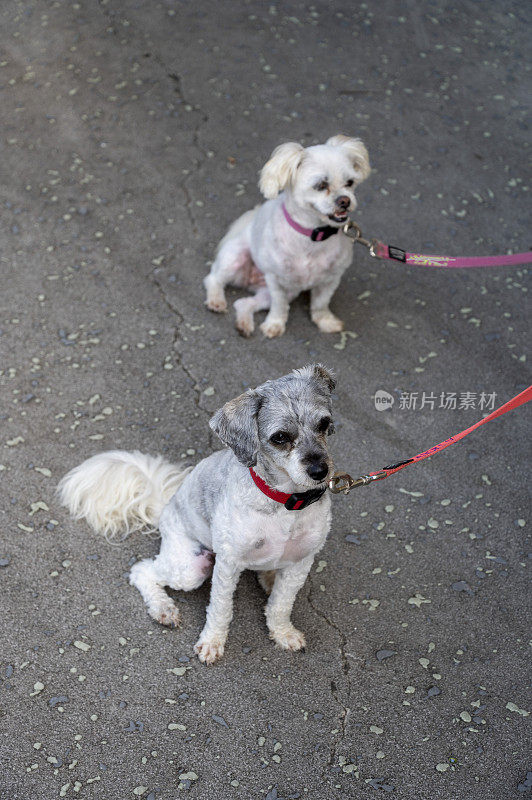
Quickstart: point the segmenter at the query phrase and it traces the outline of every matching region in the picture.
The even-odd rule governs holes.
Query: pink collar
[[[340,229],[327,225],[312,229],[303,227],[293,219],[287,210],[285,205],[283,202],[282,207],[283,213],[286,220],[291,227],[299,233],[308,237],[313,241],[321,242],[333,235],[337,234]]]

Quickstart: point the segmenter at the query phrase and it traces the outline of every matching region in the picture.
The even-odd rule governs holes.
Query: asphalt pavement
[[[240,579],[226,655],[214,668],[201,665],[192,653],[208,603],[209,586],[177,597],[185,621],[181,630],[166,630],[152,621],[126,576],[132,563],[157,551],[157,538],[136,534],[114,547],[68,516],[53,496],[59,478],[82,459],[107,448],[135,449],[193,463],[220,446],[207,427],[210,414],[244,389],[308,363],[322,362],[337,374],[333,450],[337,466],[357,475],[412,456],[473,423],[529,385],[527,267],[450,270],[377,261],[358,245],[331,307],[346,323],[343,334],[322,335],[309,319],[307,296],[294,301],[283,338],[239,338],[230,312],[219,316],[205,310],[202,282],[220,237],[236,216],[260,201],[257,174],[276,144],[293,139],[309,146],[340,132],[363,138],[374,170],[358,191],[357,220],[365,233],[409,251],[447,255],[489,255],[529,250],[529,4],[515,0],[321,2],[189,2],[134,0],[4,0],[0,6],[0,420],[0,578],[1,596],[0,795],[3,800],[99,799],[104,800],[209,800],[395,797],[399,800],[500,800],[530,796],[529,682],[528,495],[530,408],[518,409],[433,458],[384,481],[334,499],[332,532],[294,606],[294,621],[307,635],[306,653],[285,653],[269,641],[263,615],[264,596],[251,572]]]

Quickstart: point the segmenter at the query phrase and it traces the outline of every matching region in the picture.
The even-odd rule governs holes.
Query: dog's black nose
[[[347,209],[349,206],[350,202],[350,198],[346,196],[339,196],[336,200],[336,205],[338,208]]]
[[[319,461],[321,462],[316,462],[307,467],[307,474],[314,480],[318,481],[322,481],[326,476],[328,472],[328,467],[327,463]]]

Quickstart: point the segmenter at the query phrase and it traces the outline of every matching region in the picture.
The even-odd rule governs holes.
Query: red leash
[[[532,385],[473,425],[427,450],[420,453],[409,459],[382,468],[382,469],[354,479],[346,473],[338,472],[333,475],[329,482],[329,489],[334,493],[344,492],[346,494],[354,487],[365,485],[377,480],[381,480],[394,474],[410,464],[421,461],[459,441],[477,428],[510,411],[532,400]]]
[[[367,247],[372,256],[381,259],[399,261],[410,265],[446,268],[455,268],[501,266],[509,266],[532,263],[532,251],[508,255],[472,257],[455,257],[410,253],[396,247],[385,244],[376,239],[368,240],[363,237],[361,229],[357,224],[350,220],[342,228],[343,233],[353,240]]]

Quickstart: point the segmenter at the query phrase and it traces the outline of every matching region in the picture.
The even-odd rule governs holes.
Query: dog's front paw
[[[318,327],[321,332],[328,333],[337,333],[342,331],[344,327],[344,323],[330,311],[320,312],[312,314],[312,320]]]
[[[293,626],[290,627],[271,631],[270,636],[278,646],[286,650],[297,651],[306,648],[306,642],[304,634]]]
[[[236,319],[235,326],[238,332],[243,336],[247,338],[253,333],[254,329],[253,313],[250,310],[250,298],[240,298],[234,302],[233,306],[236,314]]]
[[[238,319],[235,326],[239,334],[245,338],[249,338],[254,331],[254,327],[253,322],[243,321]]]
[[[285,323],[280,320],[271,320],[271,321],[267,318],[260,326],[262,333],[268,338],[274,338],[282,335],[285,331]]]
[[[217,637],[213,637],[209,639],[200,639],[196,644],[194,649],[200,661],[206,664],[212,664],[220,658],[221,658],[224,652],[225,641]]]

